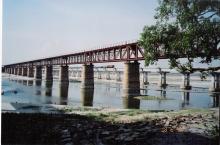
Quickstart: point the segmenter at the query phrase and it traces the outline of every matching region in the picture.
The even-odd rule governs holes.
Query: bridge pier
[[[60,68],[59,79],[62,83],[63,82],[69,83],[69,66],[67,65],[62,66],[61,64]]]
[[[29,66],[31,67],[28,67],[27,76],[30,77],[34,77],[34,71],[33,66]]]
[[[121,81],[121,72],[119,71],[118,70],[116,76],[117,74],[116,78],[116,81]]]
[[[132,97],[123,97],[123,101],[122,99],[123,103],[123,108],[126,109],[140,109],[140,99],[139,99]]]
[[[123,95],[126,96],[135,96],[140,95],[140,82],[139,65],[139,64],[141,64],[136,61],[132,62],[125,62],[124,74],[123,83]]]
[[[110,72],[111,71],[105,70],[106,76],[106,80],[111,80],[110,76]]]
[[[148,79],[148,75],[149,71],[143,71],[142,74],[142,85],[145,86],[143,85],[148,85],[149,84]]]
[[[42,79],[42,66],[36,66],[35,69],[35,76],[34,74],[35,79]]]
[[[220,92],[220,72],[213,72],[211,73],[212,77],[211,86],[210,85],[209,91],[214,92]]]
[[[81,98],[82,106],[93,106],[93,100],[94,92],[94,88],[87,89],[85,88],[81,88],[80,91]]]
[[[51,65],[47,66],[45,68],[45,80],[48,81],[53,81],[53,66]]]
[[[14,74],[17,75],[17,68],[14,68]]]
[[[82,73],[82,77],[81,88],[92,89],[94,88],[94,71],[93,66],[94,68],[93,64],[89,64],[88,66],[88,64],[84,64],[83,66]]]
[[[69,86],[69,82],[65,81],[61,81],[60,84],[60,93],[59,91],[60,97],[60,105],[67,105],[68,99],[68,94]],[[63,70],[67,70],[66,69],[68,70],[68,66],[63,67],[65,66],[61,66],[61,68],[64,67]]]
[[[162,87],[166,87],[168,84],[166,82],[166,74],[170,72],[163,71],[159,71],[160,75],[159,82],[158,81],[158,86]]]
[[[192,86],[190,84],[190,73],[188,72],[186,73],[184,73],[183,76],[183,82],[181,86],[180,87],[181,89],[190,90],[191,90]]]
[[[27,76],[27,67],[23,67],[22,70],[22,76]]]
[[[17,74],[21,76],[22,74],[22,68],[20,67],[18,71],[20,72]]]

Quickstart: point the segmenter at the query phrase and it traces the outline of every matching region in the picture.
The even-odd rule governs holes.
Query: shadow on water
[[[81,98],[81,102],[82,106],[93,106],[93,100],[94,92],[94,88],[81,88],[80,91]]]
[[[213,107],[219,107],[220,97],[220,93],[213,93],[209,96],[211,96],[213,101],[212,106]]]

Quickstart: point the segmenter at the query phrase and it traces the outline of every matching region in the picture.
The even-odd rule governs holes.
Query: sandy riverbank
[[[47,105],[25,104],[13,103],[15,104],[3,104],[2,109],[3,110],[2,117],[2,144],[66,144],[87,145],[92,144],[96,145],[111,144],[126,144],[130,145],[139,144],[165,145],[168,144],[175,145],[179,144],[184,145],[218,145],[219,131],[219,108],[205,109],[196,109],[176,111],[155,111],[133,110],[123,109],[101,108],[79,107],[56,105]]]

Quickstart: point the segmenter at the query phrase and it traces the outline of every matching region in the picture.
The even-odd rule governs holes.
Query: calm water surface
[[[2,90],[6,91],[2,97],[2,102],[15,102],[24,103],[47,104],[56,104],[78,106],[110,107],[115,108],[135,108],[139,109],[160,110],[176,110],[188,108],[204,108],[217,107],[219,104],[219,98],[220,94],[211,94],[208,92],[208,88],[194,88],[189,91],[185,91],[181,90],[178,86],[169,86],[163,90],[155,85],[150,85],[141,90],[141,95],[160,96],[165,97],[165,100],[143,100],[138,99],[123,97],[123,92],[121,83],[95,83],[95,88],[91,90],[84,90],[80,89],[80,82],[70,82],[69,85],[59,82],[54,80],[53,83],[48,82],[44,81],[28,80],[17,80],[15,79],[11,80],[8,78],[2,78]],[[13,90],[18,91],[14,94]]]

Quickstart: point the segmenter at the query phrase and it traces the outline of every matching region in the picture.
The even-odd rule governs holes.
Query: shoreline
[[[176,111],[168,111],[156,110],[152,111],[132,109],[95,108],[91,107],[75,107],[60,105],[49,105],[23,104],[17,103],[17,108],[21,107],[15,111],[2,111],[2,144],[64,144],[68,145],[75,144],[79,145],[90,144],[126,144],[130,145],[135,144],[146,144],[163,145],[167,144],[176,145],[176,144],[187,145],[191,143],[194,145],[215,145],[219,144],[219,108],[203,109],[192,109]],[[11,105],[16,106],[16,103]]]

